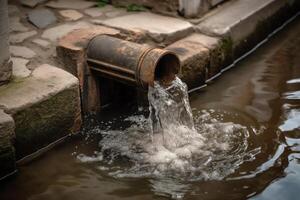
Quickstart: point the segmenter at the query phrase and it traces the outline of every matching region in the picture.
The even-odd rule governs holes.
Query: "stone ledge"
[[[55,67],[45,64],[44,64],[34,70],[32,74],[28,77],[23,79],[16,79],[7,85],[0,88],[0,104],[7,113],[11,114],[14,119],[16,128],[15,131],[16,136],[15,141],[16,155],[18,159],[34,152],[52,142],[66,135],[79,131],[81,120],[81,112],[78,79],[67,72]]]
[[[271,33],[275,29],[295,13],[296,9],[292,6],[299,7],[298,3],[295,1],[269,0],[236,0],[238,1],[233,1],[219,8],[197,25],[196,30],[207,35],[221,37],[227,41],[228,46],[231,46],[233,58],[236,59],[248,51]]]

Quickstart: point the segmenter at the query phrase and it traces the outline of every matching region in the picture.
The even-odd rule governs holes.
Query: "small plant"
[[[98,4],[97,5],[98,7],[102,7],[106,6],[109,2],[109,0],[98,0]]]
[[[127,11],[130,12],[136,12],[145,11],[146,9],[144,6],[135,4],[131,4],[127,6]]]

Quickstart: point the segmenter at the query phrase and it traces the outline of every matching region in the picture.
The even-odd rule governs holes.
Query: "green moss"
[[[16,144],[17,159],[21,158],[26,155],[30,154],[39,149],[55,141],[65,135],[69,134],[69,130],[73,125],[77,110],[78,104],[78,93],[75,88],[71,88],[60,93],[44,101],[34,105],[28,108],[17,113],[13,116],[15,120],[16,126]]]
[[[126,7],[128,12],[135,12],[146,11],[146,8],[144,6],[136,4],[131,4]]]
[[[10,93],[10,92],[15,90],[21,87],[22,87],[22,83],[24,82],[24,79],[15,79],[11,80],[8,84],[1,86],[0,92],[0,96],[5,95],[5,93]]]
[[[106,6],[109,2],[109,0],[98,0],[97,6],[100,7],[102,7]]]
[[[230,37],[226,37],[222,39],[221,42],[220,48],[221,54],[220,54],[222,58],[221,59],[222,66],[224,66],[224,67],[228,65],[233,62],[233,43]]]

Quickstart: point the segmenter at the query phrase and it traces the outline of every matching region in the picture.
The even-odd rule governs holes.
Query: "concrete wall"
[[[9,59],[10,59],[9,46],[9,34],[8,17],[7,0],[0,0],[0,85],[1,85],[9,80],[12,74],[12,64]]]

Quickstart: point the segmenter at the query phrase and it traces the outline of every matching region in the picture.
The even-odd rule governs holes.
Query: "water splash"
[[[215,110],[203,110],[195,113],[194,117],[189,103],[186,85],[177,77],[171,85],[165,88],[157,83],[155,83],[153,88],[149,88],[148,99],[149,97],[150,111],[149,119],[145,118],[144,115],[131,116],[124,120],[131,122],[131,126],[123,130],[110,130],[102,131],[103,139],[99,142],[100,151],[90,158],[81,154],[77,158],[83,162],[98,161],[108,172],[111,176],[119,178],[129,177],[174,178],[178,180],[192,181],[201,180],[219,180],[233,173],[243,162],[253,160],[259,152],[259,148],[249,148],[248,139],[250,135],[255,133],[255,129],[231,122],[221,122],[223,118],[231,114],[226,112],[215,114]]]

